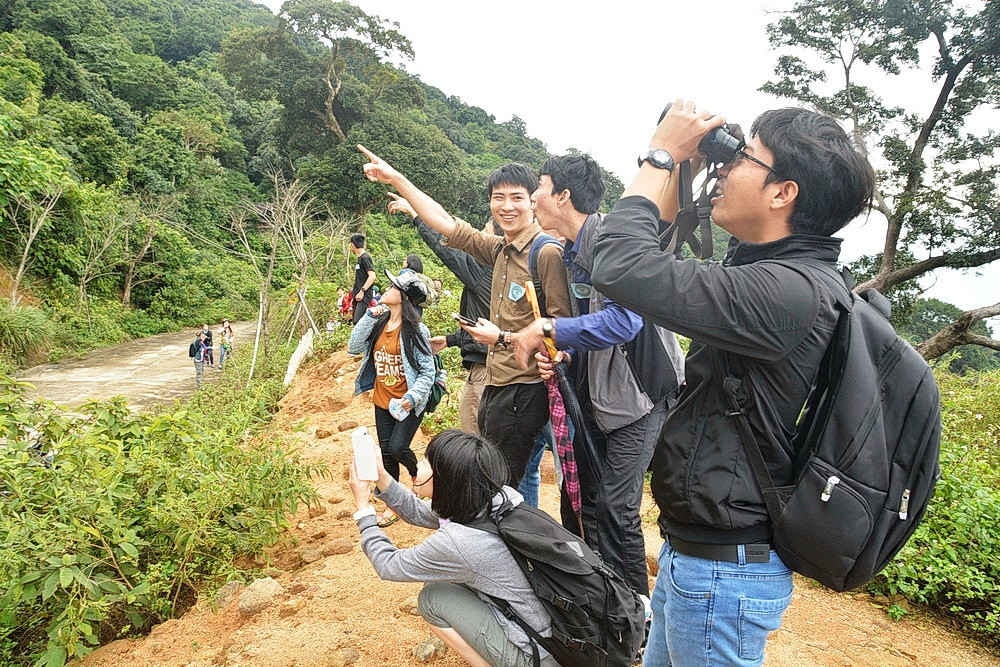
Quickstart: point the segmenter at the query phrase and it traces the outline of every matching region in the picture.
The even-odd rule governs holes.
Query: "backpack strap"
[[[734,375],[731,371],[727,352],[722,352],[723,389],[730,411],[727,416],[735,418],[741,442],[745,451],[756,481],[763,497],[767,511],[772,524],[781,516],[782,502],[769,471],[759,445],[750,427],[747,411],[751,403],[750,396],[744,380]]]
[[[548,316],[544,290],[538,272],[538,259],[541,251],[544,246],[550,244],[560,245],[558,240],[551,236],[545,233],[539,233],[533,240],[529,251],[528,260],[528,267],[538,300],[541,314],[544,316]]]
[[[481,591],[478,591],[489,599],[501,614],[519,626],[525,633],[531,641],[532,657],[532,667],[540,667],[540,659],[539,646],[546,646],[546,640],[526,622],[518,616],[508,601]],[[487,532],[497,536],[503,541],[503,536],[494,518],[486,514],[466,524],[467,526]],[[501,516],[513,508],[508,499],[499,509],[497,514]]]

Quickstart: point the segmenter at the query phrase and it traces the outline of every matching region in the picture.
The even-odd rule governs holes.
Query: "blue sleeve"
[[[348,343],[348,353],[354,355],[361,354],[367,351],[368,344],[368,340],[376,323],[378,322],[378,318],[372,317],[366,310],[365,314],[353,328]]]
[[[557,347],[564,350],[573,349],[594,350],[603,349],[633,340],[642,329],[643,321],[640,316],[607,298],[604,303],[604,308],[597,312],[576,317],[560,318],[556,320],[555,334]]]
[[[436,379],[433,357],[431,354],[425,354],[417,350],[416,355],[420,367],[416,369],[417,373],[417,378],[414,386],[410,387],[405,395],[414,406],[426,403]],[[419,327],[421,333],[428,342],[429,348],[429,331],[422,322]]]

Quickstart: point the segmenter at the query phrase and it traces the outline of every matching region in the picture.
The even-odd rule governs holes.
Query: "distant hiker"
[[[401,274],[404,271],[412,271],[418,273],[423,273],[423,264],[422,260],[418,255],[411,253],[406,256]]]
[[[213,335],[207,324],[202,324],[202,332],[205,336],[205,343],[207,350],[204,361],[210,366],[214,368],[214,358]]]
[[[206,339],[204,331],[199,331],[195,340],[189,345],[189,357],[193,360],[195,371],[196,389],[200,388],[204,370],[205,360],[207,353]]]
[[[373,288],[376,278],[372,257],[365,250],[366,239],[363,234],[355,234],[350,237],[350,249],[357,259],[355,270],[355,280],[351,291],[354,305],[352,323],[357,324],[365,314],[366,309],[370,306],[373,295]]]
[[[328,317],[325,327],[325,329],[327,336],[332,335],[335,331],[339,324],[336,320],[335,316],[331,313]]]
[[[226,359],[232,354],[232,347],[234,336],[233,330],[228,319],[224,319],[220,331],[220,348],[219,369],[223,370]]]
[[[363,354],[355,386],[355,395],[372,389],[377,434],[385,465],[393,479],[398,479],[400,463],[406,468],[412,480],[417,476],[417,459],[410,445],[423,417],[425,407],[436,379],[435,367],[427,328],[421,321],[419,308],[427,299],[427,288],[419,274],[409,272],[394,277],[386,271],[392,286],[383,294],[380,304],[369,308],[351,332],[348,347],[349,354]],[[386,526],[397,518],[388,512],[380,521]]]
[[[376,512],[370,501],[370,482],[357,480],[352,464],[350,484],[358,510],[353,515],[360,529],[362,549],[383,580],[425,583],[418,596],[418,611],[430,625],[430,630],[471,665],[527,666],[532,664],[532,644],[523,630],[483,598],[483,594],[507,601],[519,617],[542,636],[550,636],[550,618],[505,544],[499,536],[468,525],[508,503],[516,505],[522,502],[519,492],[501,482],[509,477],[505,456],[490,443],[476,435],[448,429],[433,438],[425,451],[431,474],[419,484],[420,494],[432,498],[429,505],[391,476],[379,462],[375,494],[409,524],[435,529],[424,541],[408,549],[398,549],[376,524]],[[557,667],[556,661],[540,648],[541,667]]]

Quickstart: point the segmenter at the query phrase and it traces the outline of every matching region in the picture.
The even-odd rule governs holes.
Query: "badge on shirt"
[[[524,287],[519,284],[515,282],[511,282],[509,289],[508,296],[510,300],[514,301],[518,301],[525,295],[526,291]]]

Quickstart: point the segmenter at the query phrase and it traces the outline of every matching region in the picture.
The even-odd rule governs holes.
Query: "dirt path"
[[[332,478],[316,481],[322,507],[298,513],[283,543],[270,551],[267,571],[284,589],[261,611],[250,616],[240,612],[240,594],[213,600],[206,596],[182,618],[158,625],[145,639],[117,641],[98,650],[81,663],[88,667],[250,665],[281,667],[358,665],[375,667],[419,664],[411,651],[430,636],[414,608],[420,585],[380,582],[360,548],[346,476],[350,448],[349,429],[358,423],[373,426],[372,406],[367,397],[351,398],[357,363],[342,352],[301,372],[285,400],[272,428],[300,446],[306,459],[331,463]],[[917,611],[894,623],[870,596],[833,593],[800,579],[783,627],[769,641],[768,666],[915,665],[1000,666],[1000,659]],[[386,530],[398,546],[412,546],[428,532],[399,522]],[[655,509],[647,496],[645,507],[648,554],[655,554],[660,544],[654,525]],[[551,469],[543,471],[542,506],[552,512],[557,505]],[[432,663],[444,667],[465,664],[450,652]],[[427,439],[423,433],[417,435],[417,451],[422,451]]]
[[[195,328],[183,332],[165,333],[94,351],[78,359],[36,366],[22,372],[15,377],[34,384],[36,394],[71,408],[78,407],[88,400],[109,398],[116,395],[125,395],[132,410],[141,410],[191,395],[195,389],[195,375],[192,361],[188,356],[188,347],[196,335]],[[236,351],[250,351],[253,342],[254,322],[233,323]],[[211,381],[217,371],[206,367],[204,379]],[[216,362],[218,362],[218,341],[215,341]]]

